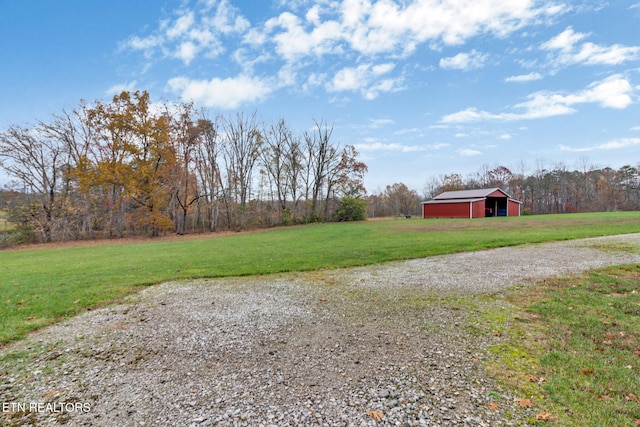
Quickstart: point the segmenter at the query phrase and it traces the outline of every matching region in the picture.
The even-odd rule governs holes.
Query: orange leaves
[[[640,398],[637,393],[630,392],[625,396],[625,400],[628,401],[633,401],[639,403],[640,403]]]
[[[546,382],[546,378],[542,377],[537,377],[532,375],[528,375],[530,376],[527,376],[527,381],[530,382],[534,382],[538,384],[539,386],[543,386],[541,385]]]
[[[498,403],[494,402],[490,402],[488,406],[489,406],[489,409],[494,410],[498,410],[500,407]]]
[[[540,414],[536,414],[535,419],[537,421],[550,421],[556,419],[549,413],[538,413]]]
[[[583,369],[579,371],[581,374],[587,376],[594,375],[595,373],[596,372],[592,369]]]
[[[367,415],[374,419],[374,420],[379,421],[383,420],[384,416],[384,413],[378,410],[370,410],[365,414]]]
[[[523,398],[520,398],[516,399],[516,402],[520,407],[525,408],[529,408],[532,406],[532,402],[531,399]]]
[[[529,398],[516,398],[515,401],[519,407],[527,409],[533,407],[533,400]],[[547,412],[542,412],[544,413],[539,413],[535,415],[535,421],[551,421],[555,419],[555,418],[552,414]]]

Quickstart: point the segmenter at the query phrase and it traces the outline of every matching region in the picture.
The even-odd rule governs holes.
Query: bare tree
[[[331,138],[333,131],[333,127],[329,128],[325,122],[321,121],[316,121],[314,130],[312,134],[305,132],[304,137],[306,144],[307,164],[306,179],[307,199],[309,199],[309,190],[311,194],[310,220],[315,221],[319,220],[318,209],[318,202],[322,198],[324,189],[325,201],[325,217],[328,207],[327,203],[335,182],[333,178],[338,169],[341,157],[337,147],[331,144]]]
[[[206,129],[207,124],[198,122],[195,116],[195,110],[192,103],[178,105],[175,114],[166,113],[172,125],[173,143],[177,152],[178,160],[174,165],[181,170],[177,172],[174,194],[175,199],[182,215],[176,223],[176,233],[185,235],[188,231],[188,212],[191,206],[203,196],[198,190],[198,183],[195,179],[194,164],[197,158],[197,148],[203,133]]]
[[[251,116],[246,117],[242,114],[237,114],[234,120],[230,118],[224,122],[226,142],[223,152],[223,157],[226,164],[227,174],[227,191],[232,190],[227,196],[232,196],[236,206],[235,213],[235,225],[241,228],[246,227],[246,214],[247,202],[250,200],[254,167],[259,158],[263,144],[263,138],[257,120],[255,111]]]
[[[420,198],[415,190],[410,189],[403,183],[395,183],[395,184],[387,186],[384,193],[385,200],[388,207],[395,216],[415,215],[419,210]]]
[[[271,126],[264,132],[265,138],[265,148],[262,152],[262,161],[265,169],[269,176],[274,188],[280,210],[282,214],[287,210],[287,197],[290,192],[288,186],[290,183],[288,176],[287,148],[291,146],[293,135],[286,125],[284,119],[280,119],[277,124]]]
[[[207,208],[210,231],[215,231],[218,223],[218,219],[220,204],[222,198],[222,189],[223,181],[219,163],[220,154],[222,147],[222,142],[219,130],[218,118],[214,121],[204,117],[199,120],[198,125],[201,131],[200,143],[198,149],[196,162],[200,185],[203,185],[203,192],[207,200]]]
[[[45,125],[41,123],[33,129],[29,129],[17,126],[11,126],[5,131],[0,132],[0,166],[11,176],[15,178],[20,182],[34,195],[39,198],[39,208],[32,218],[40,232],[43,241],[48,242],[52,241],[52,227],[56,212],[59,180],[63,177],[63,172],[68,165],[67,152],[63,143],[46,132]]]

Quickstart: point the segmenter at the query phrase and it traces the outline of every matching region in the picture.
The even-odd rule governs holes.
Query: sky
[[[266,125],[283,118],[295,133],[311,130],[316,120],[332,125],[334,143],[354,145],[369,169],[364,181],[369,193],[382,191],[388,185],[401,182],[421,193],[427,181],[456,172],[464,177],[486,167],[508,166],[512,171],[530,173],[538,168],[620,167],[640,164],[640,2],[636,0],[315,0],[164,0],[56,1],[0,1],[0,131],[13,124],[27,126],[80,105],[80,101],[107,101],[122,90],[147,90],[155,101],[192,101],[212,116],[255,112]],[[0,174],[0,186],[9,179]]]

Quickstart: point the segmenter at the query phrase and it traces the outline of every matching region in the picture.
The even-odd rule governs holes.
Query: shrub
[[[366,218],[367,201],[359,197],[344,197],[340,200],[340,204],[336,213],[336,221],[342,222],[345,221],[359,221],[367,219]]]
[[[35,238],[33,230],[30,226],[20,226],[4,233],[0,233],[0,248],[7,248],[23,244],[32,243],[35,241]]]

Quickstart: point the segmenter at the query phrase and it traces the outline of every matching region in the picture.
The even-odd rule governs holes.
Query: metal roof
[[[487,189],[478,189],[470,190],[454,191],[450,191],[444,192],[435,197],[434,196],[434,200],[449,200],[453,199],[458,200],[463,199],[467,199],[484,198],[496,191],[499,191],[505,195],[506,197],[510,198],[512,197],[499,188],[489,188]]]
[[[451,199],[437,200],[435,199],[423,202],[421,203],[424,204],[443,204],[455,202],[456,203],[468,203],[480,201],[486,199],[483,197],[480,198],[469,198],[461,199],[455,198],[457,199]]]

